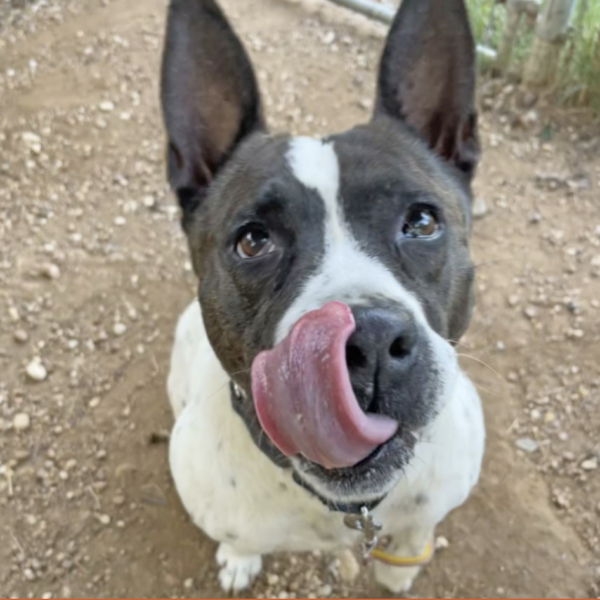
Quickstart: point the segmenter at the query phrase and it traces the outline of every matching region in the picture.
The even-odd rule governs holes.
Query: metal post
[[[329,0],[330,2],[352,10],[370,18],[388,25],[392,23],[395,15],[395,11],[385,6],[379,5],[367,0]]]
[[[389,25],[392,23],[396,13],[396,11],[385,6],[380,5],[368,0],[327,0],[330,2],[356,12],[376,21]],[[496,51],[486,46],[478,45],[477,52],[485,59],[494,59],[496,55]]]

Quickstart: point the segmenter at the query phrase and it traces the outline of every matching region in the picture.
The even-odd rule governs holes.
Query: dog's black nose
[[[359,404],[365,411],[378,412],[380,398],[390,393],[394,385],[401,385],[403,377],[414,365],[418,338],[418,329],[413,316],[401,307],[396,309],[365,307],[353,307],[352,311],[356,322],[356,329],[349,339],[346,346],[346,359],[352,385]]]

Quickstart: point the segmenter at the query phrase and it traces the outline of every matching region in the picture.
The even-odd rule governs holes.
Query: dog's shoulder
[[[174,416],[176,419],[189,400],[191,392],[189,378],[191,370],[190,366],[203,342],[206,338],[199,302],[194,299],[180,316],[176,327],[169,374],[167,382],[167,389]]]

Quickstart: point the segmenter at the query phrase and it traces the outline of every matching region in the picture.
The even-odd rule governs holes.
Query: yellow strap
[[[407,567],[421,566],[429,562],[433,554],[433,542],[428,542],[420,555],[411,557],[400,557],[389,554],[380,549],[376,548],[370,552],[370,556],[374,559],[385,563],[392,566]]]

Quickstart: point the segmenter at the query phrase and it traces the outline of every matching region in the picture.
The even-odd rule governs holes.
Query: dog
[[[473,302],[474,268],[470,257],[471,185],[479,156],[475,99],[475,49],[464,0],[404,0],[389,31],[379,69],[374,113],[370,122],[322,139],[271,134],[267,128],[254,69],[240,40],[215,0],[170,0],[163,58],[161,98],[167,135],[168,179],[181,207],[182,220],[198,285],[198,296],[178,319],[167,388],[175,419],[168,453],[177,493],[194,523],[219,544],[216,556],[223,590],[244,590],[260,572],[263,555],[282,551],[337,550],[361,544],[374,558],[375,579],[394,593],[407,592],[419,571],[438,522],[466,500],[479,478],[485,438],[480,400],[472,384],[458,366],[455,345],[469,325]]]

